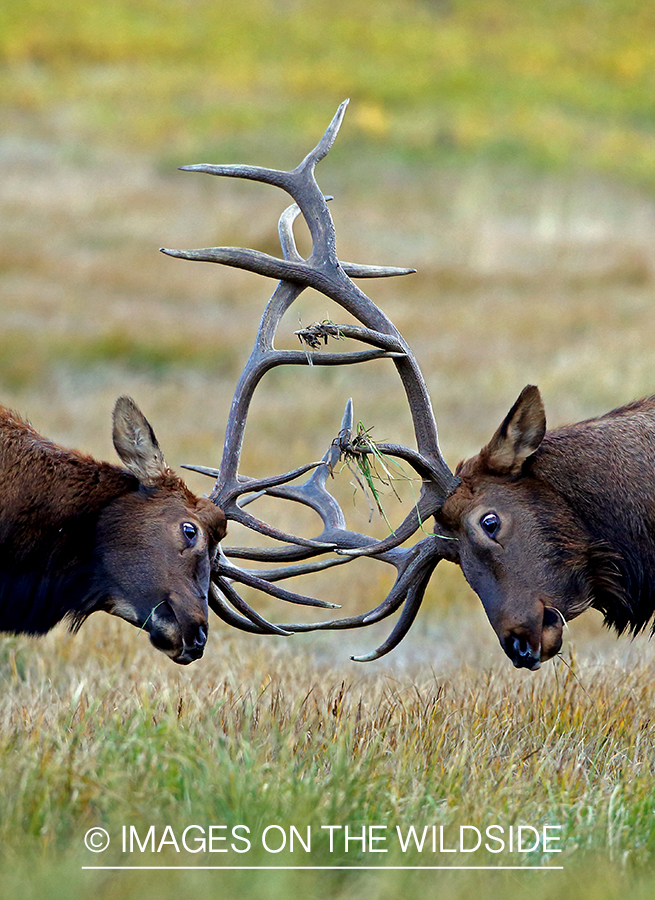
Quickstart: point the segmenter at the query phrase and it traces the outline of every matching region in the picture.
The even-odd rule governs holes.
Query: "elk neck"
[[[565,562],[586,578],[590,605],[603,613],[606,624],[621,632],[638,633],[646,627],[655,614],[655,398],[650,397],[613,411],[603,416],[547,432],[539,449],[529,463],[530,474],[551,488],[566,503],[566,512],[562,511],[562,520],[573,518],[577,521],[574,536],[566,526],[559,528],[557,513],[549,525],[550,537]]]
[[[77,452],[65,450],[45,439],[14,414],[0,406],[0,481],[3,487],[0,502],[0,630],[42,635],[66,616],[77,625],[102,602],[93,587],[94,545],[98,516],[107,505],[122,495],[139,488],[139,481],[125,470]]]

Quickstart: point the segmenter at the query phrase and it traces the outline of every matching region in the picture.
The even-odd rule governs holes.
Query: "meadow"
[[[177,166],[208,160],[291,167],[314,145],[343,97],[353,98],[337,143],[318,171],[319,184],[330,194],[342,259],[417,268],[415,276],[364,285],[410,342],[429,384],[444,455],[452,466],[485,443],[526,382],[540,385],[551,426],[593,415],[655,390],[652,361],[655,245],[652,10],[648,4],[617,0],[595,3],[489,0],[225,3],[12,0],[0,9],[0,93],[4,126],[0,139],[0,398],[58,442],[113,460],[109,420],[116,395],[132,394],[153,424],[170,463],[218,464],[230,400],[272,285],[252,274],[163,257],[157,248],[241,245],[278,253],[276,225],[287,200],[272,189],[175,171]],[[444,562],[437,570],[418,621],[398,650],[376,663],[356,664],[349,656],[374,648],[388,632],[384,627],[282,639],[238,634],[214,619],[205,658],[183,670],[163,658],[136,629],[98,613],[73,637],[62,627],[40,641],[3,635],[0,641],[0,889],[5,896],[132,898],[194,896],[391,898],[409,890],[443,898],[529,893],[534,897],[650,898],[655,884],[654,704],[655,652],[647,636],[615,639],[591,612],[571,624],[561,656],[535,673],[513,670],[459,571]],[[320,457],[336,433],[346,398],[354,397],[356,414],[379,440],[413,441],[405,401],[391,366],[381,362],[353,369],[276,371],[264,381],[254,402],[244,450],[244,472],[265,476]],[[462,827],[559,826],[557,852],[432,852],[432,827],[452,848]],[[376,604],[389,587],[389,573],[363,561],[308,580],[307,589],[356,613]],[[251,849],[218,853],[174,849],[188,826],[250,829]],[[297,323],[344,318],[326,299],[307,291],[281,328],[280,346],[297,346]],[[354,528],[385,533],[344,469],[333,485]],[[312,850],[265,851],[260,836],[269,825],[312,835]],[[92,866],[226,866],[223,871],[89,871]],[[269,503],[265,511],[282,526],[314,531],[313,520]],[[123,825],[143,842],[152,825],[162,852],[121,848]],[[84,847],[85,833],[98,826],[111,834],[110,849],[97,855]],[[365,849],[341,841],[344,827],[387,839]],[[405,487],[401,507],[388,492],[382,499],[392,523],[403,517],[412,492]],[[422,852],[395,839],[411,827],[429,836]],[[268,616],[288,622],[290,610],[249,597]],[[440,865],[492,866],[496,870],[434,871]],[[263,866],[350,866],[270,872]],[[204,493],[211,483],[189,472],[188,484]],[[341,826],[331,853],[325,826]]]

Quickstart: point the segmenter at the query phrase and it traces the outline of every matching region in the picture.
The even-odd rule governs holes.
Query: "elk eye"
[[[487,513],[480,519],[480,524],[483,530],[489,537],[494,538],[500,527],[500,519],[496,513]]]
[[[181,523],[181,530],[188,547],[192,547],[197,542],[198,530],[195,524],[188,522]]]

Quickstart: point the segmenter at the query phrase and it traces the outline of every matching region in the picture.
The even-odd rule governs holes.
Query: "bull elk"
[[[0,631],[43,635],[64,618],[76,629],[96,610],[105,610],[147,631],[153,645],[177,663],[187,664],[203,655],[208,626],[207,598],[211,563],[217,544],[225,532],[225,516],[209,499],[195,497],[166,464],[151,427],[132,399],[121,397],[114,409],[113,441],[125,469],[55,445],[6,408],[0,406]]]
[[[284,171],[242,165],[195,165],[183,170],[258,181],[284,189],[295,202],[279,218],[281,258],[245,248],[226,247],[184,251],[162,250],[171,256],[238,267],[279,280],[263,315],[254,348],[237,385],[228,421],[221,467],[188,466],[216,479],[210,498],[232,520],[280,542],[276,547],[219,547],[211,577],[209,605],[226,623],[249,632],[276,634],[323,629],[353,628],[376,622],[401,609],[391,635],[373,653],[352,658],[363,661],[378,658],[397,646],[412,625],[435,567],[443,559],[457,563],[480,599],[504,650],[517,667],[536,669],[560,650],[563,624],[590,606],[603,611],[607,623],[620,631],[640,632],[653,616],[652,582],[655,571],[655,449],[655,400],[646,400],[589,421],[547,432],[541,399],[535,386],[525,389],[488,445],[452,473],[441,455],[428,389],[411,349],[384,313],[355,285],[353,279],[405,275],[414,270],[360,265],[338,261],[332,215],[315,179],[315,166],[329,152],[345,113],[347,101],[341,105],[321,141],[294,170]],[[408,400],[417,448],[361,441],[353,428],[352,404],[348,401],[339,433],[321,460],[278,476],[254,480],[238,472],[249,404],[262,377],[277,365],[355,365],[374,359],[389,359],[395,366]],[[387,597],[374,609],[364,614],[315,623],[272,624],[242,600],[234,584],[247,585],[287,601],[325,605],[277,586],[278,581],[350,562],[364,555],[396,567],[396,579]],[[341,508],[325,486],[341,456],[363,460],[373,453],[402,460],[413,468],[421,481],[420,496],[403,522],[382,541],[347,529]],[[273,342],[283,315],[307,286],[323,293],[362,324],[353,325],[324,322],[296,332],[305,346],[297,351],[276,349]],[[323,529],[313,540],[286,533],[248,512],[245,507],[264,494],[310,507],[322,519]],[[311,255],[305,259],[297,251],[292,225],[299,214],[305,218],[312,241]],[[342,352],[322,350],[332,336],[361,342],[367,349]],[[434,531],[411,545],[406,542],[433,516]],[[242,558],[267,563],[271,568],[247,569],[237,562]]]
[[[436,516],[438,525],[455,538],[451,559],[460,565],[469,584],[477,592],[503,648],[515,666],[535,669],[561,649],[563,625],[591,606],[604,614],[606,624],[619,631],[641,632],[653,617],[655,585],[655,397],[636,402],[594,419],[547,431],[543,405],[537,387],[527,385],[490,441],[478,455],[460,464],[456,471],[461,481]]]

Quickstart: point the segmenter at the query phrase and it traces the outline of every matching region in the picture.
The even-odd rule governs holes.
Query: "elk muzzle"
[[[541,664],[558,653],[562,644],[563,618],[556,608],[540,600],[521,623],[517,623],[514,617],[512,622],[503,621],[504,617],[497,624],[490,616],[490,621],[499,638],[503,650],[517,668],[527,668],[534,671],[540,668]]]
[[[175,615],[174,609],[169,602],[164,601],[154,608],[145,625],[152,643],[155,648],[163,652],[174,662],[180,665],[187,665],[202,657],[207,640],[208,628],[208,621],[206,615],[202,618],[179,617]]]

